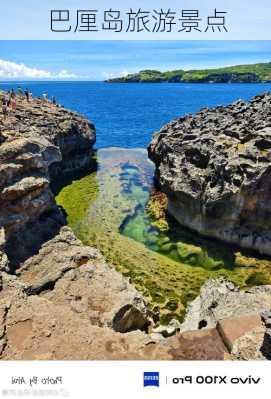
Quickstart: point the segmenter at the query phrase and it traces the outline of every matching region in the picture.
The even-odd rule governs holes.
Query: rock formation
[[[0,227],[2,231],[2,240],[6,241],[5,247],[10,259],[11,263],[18,263],[36,250],[45,239],[54,235],[64,221],[55,203],[50,184],[63,180],[68,175],[84,168],[88,168],[91,162],[92,147],[95,141],[95,131],[94,126],[81,116],[77,114],[38,99],[30,102],[18,99],[17,111],[11,111],[6,120],[0,120],[1,141],[0,152]]]
[[[200,295],[189,305],[184,323],[180,327],[180,332],[216,328],[222,340],[233,357],[245,360],[254,359],[271,359],[270,311],[271,307],[271,286],[264,286],[251,288],[248,290],[242,291],[231,282],[221,278],[220,279],[207,281],[201,289]]]
[[[134,330],[146,330],[150,322],[149,314],[141,296],[121,275],[107,265],[97,250],[83,245],[68,227],[62,227],[56,236],[42,245],[38,254],[28,259],[13,276],[3,271],[1,278],[0,307],[2,316],[0,337],[0,351],[4,359],[72,359],[101,358],[108,355],[108,358],[118,358],[124,350],[120,347],[126,342],[121,337],[123,332],[128,334],[128,344],[130,335],[135,347],[150,341],[147,335],[140,331],[136,333],[128,333]],[[115,346],[120,353],[116,352]],[[131,355],[128,350],[127,356]]]
[[[271,255],[271,93],[257,96],[247,103],[240,100],[228,106],[221,106],[211,109],[203,109],[193,116],[188,115],[175,120],[162,128],[153,138],[149,148],[149,155],[156,165],[156,177],[161,189],[168,195],[168,211],[182,224],[204,235],[217,238],[226,242],[236,244],[242,247],[256,250],[263,254]]]

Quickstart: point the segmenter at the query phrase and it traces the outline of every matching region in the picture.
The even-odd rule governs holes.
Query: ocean
[[[248,100],[255,95],[271,90],[271,84],[171,84],[167,83],[159,84],[152,83],[140,84],[111,84],[100,82],[0,82],[0,88],[5,90],[14,89],[19,85],[30,90],[34,96],[40,96],[47,91],[49,98],[55,95],[57,102],[70,109],[77,111],[92,120],[97,130],[97,139],[96,148],[120,147],[129,148],[146,148],[150,141],[152,134],[173,119],[185,114],[197,112],[200,108],[208,106],[225,105],[239,99]]]

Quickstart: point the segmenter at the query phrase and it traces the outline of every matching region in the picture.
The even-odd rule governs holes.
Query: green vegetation
[[[69,185],[63,188],[60,192],[56,197],[57,203],[64,208],[67,215],[67,221],[71,228],[78,232],[81,226],[91,202],[97,197],[99,189],[95,174],[91,174],[73,182]],[[72,197],[71,194],[71,188],[72,190]]]
[[[143,70],[137,73],[128,75],[124,77],[110,79],[106,82],[113,83],[159,83],[163,82],[182,83],[246,83],[267,82],[271,82],[271,62],[267,63],[261,63],[235,66],[212,69],[196,70],[190,70],[186,71],[182,70],[178,70],[163,72],[152,70]]]
[[[203,238],[186,229],[165,219],[165,197],[160,193],[153,192],[152,181],[153,167],[149,162],[145,153],[139,150],[126,150],[108,149],[98,151],[98,172],[82,178],[63,188],[57,197],[57,203],[66,210],[69,224],[77,235],[85,244],[94,246],[100,250],[109,264],[124,275],[143,295],[149,307],[154,313],[157,320],[162,324],[166,324],[174,318],[182,322],[186,307],[199,293],[201,287],[207,279],[224,276],[243,288],[255,285],[271,283],[270,260],[253,258],[241,252],[235,252],[228,246]],[[149,202],[150,190],[152,194]]]

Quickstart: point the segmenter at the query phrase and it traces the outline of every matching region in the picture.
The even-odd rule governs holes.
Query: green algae
[[[184,229],[166,215],[163,204],[157,213],[152,203],[152,211],[148,205],[155,191],[153,185],[153,166],[148,159],[145,151],[139,150],[106,149],[97,151],[98,171],[72,183],[61,191],[57,197],[57,202],[66,210],[68,222],[76,234],[84,243],[97,247],[103,254],[108,262],[130,280],[143,295],[148,305],[153,312],[157,321],[165,325],[173,318],[182,322],[187,304],[197,296],[201,287],[207,279],[225,276],[243,288],[261,283],[271,283],[271,260],[252,258],[216,241],[203,238],[188,230]],[[166,221],[157,224],[157,219]]]
[[[83,222],[90,203],[94,201],[97,197],[99,190],[98,183],[95,174],[91,174],[78,180],[74,181],[70,184],[62,189],[56,197],[57,203],[63,207],[67,215],[67,221],[71,228],[75,230],[77,235]]]
[[[254,272],[256,273],[252,273],[246,280],[246,285],[249,286],[257,286],[270,284],[270,280],[266,275],[265,273],[261,272]]]

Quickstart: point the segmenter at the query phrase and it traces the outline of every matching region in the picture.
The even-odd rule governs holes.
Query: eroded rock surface
[[[136,334],[130,333],[135,330],[145,330],[151,323],[151,318],[142,298],[134,288],[117,272],[106,264],[99,252],[90,247],[84,246],[74,236],[73,232],[67,227],[63,227],[57,236],[45,243],[37,254],[25,262],[15,276],[6,273],[2,273],[2,289],[0,293],[0,308],[2,312],[2,333],[0,332],[3,341],[2,358],[6,359],[49,358],[67,358],[82,359],[106,356],[104,345],[112,349],[109,358],[121,356],[120,348],[130,336],[136,349],[150,340],[145,333],[138,331],[138,341],[136,345]],[[122,334],[114,331],[128,332],[128,338],[121,339]],[[129,307],[129,319],[124,311],[120,314],[124,307]],[[120,352],[115,353],[114,346],[118,347]],[[118,322],[114,321],[118,314]]]
[[[254,249],[263,254],[271,255],[271,97],[270,93],[257,96],[247,103],[240,100],[228,106],[220,106],[213,109],[204,109],[193,116],[189,115],[175,120],[162,128],[154,137],[149,147],[149,155],[156,165],[156,176],[161,188],[168,195],[168,211],[183,225],[193,229],[202,234],[244,247]]]
[[[215,327],[218,321],[231,317],[247,315],[254,313],[261,313],[267,310],[271,309],[271,286],[264,286],[254,287],[247,290],[241,290],[231,282],[223,278],[219,278],[219,279],[207,281],[202,287],[199,295],[195,300],[190,303],[184,322],[181,327],[182,331],[192,330],[204,328],[210,328]]]
[[[17,111],[10,111],[5,120],[1,114],[0,121],[1,142],[0,147],[0,224],[2,239],[9,258],[14,258],[16,266],[32,252],[36,252],[44,240],[51,238],[59,229],[64,222],[62,215],[56,205],[51,189],[51,185],[66,178],[70,174],[88,167],[91,163],[92,148],[95,141],[95,127],[80,115],[41,100],[35,99],[28,102],[17,97]],[[0,92],[0,99],[4,95]]]
[[[223,342],[232,356],[231,357],[245,360],[254,359],[270,359],[271,355],[270,326],[271,292],[271,286],[261,286],[252,288],[248,290],[241,290],[231,282],[221,277],[220,279],[207,281],[201,289],[200,295],[189,305],[187,313],[184,322],[180,327],[181,332],[197,330],[207,330],[216,328]]]

